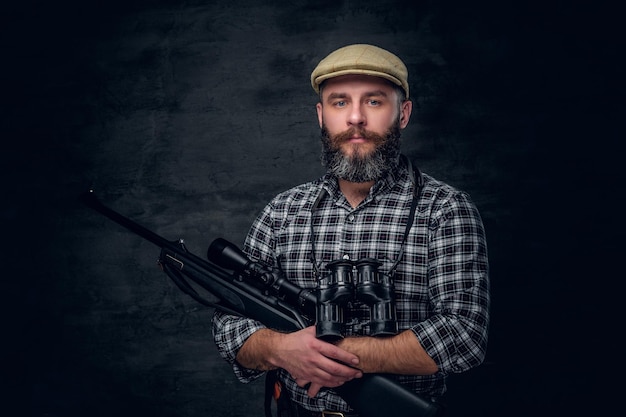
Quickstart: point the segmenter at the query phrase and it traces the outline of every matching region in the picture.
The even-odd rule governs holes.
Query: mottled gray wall
[[[320,175],[318,131],[309,76],[316,63],[333,49],[353,42],[373,43],[398,53],[408,65],[415,111],[404,136],[404,151],[426,172],[470,192],[483,215],[489,239],[494,300],[490,350],[484,367],[452,379],[448,401],[452,416],[527,416],[545,408],[557,414],[581,410],[592,403],[574,401],[576,392],[592,393],[596,367],[579,368],[588,345],[571,342],[587,337],[600,296],[587,283],[595,277],[611,276],[604,260],[614,252],[620,232],[604,223],[617,216],[608,196],[619,165],[613,147],[622,134],[623,97],[619,66],[611,65],[619,50],[616,26],[602,8],[566,3],[549,5],[530,2],[290,1],[131,1],[102,4],[33,2],[7,7],[3,19],[2,186],[5,322],[11,393],[22,416],[261,416],[263,383],[240,385],[216,353],[210,334],[210,311],[181,293],[155,265],[158,249],[78,203],[77,196],[92,186],[105,203],[169,239],[184,238],[190,250],[202,257],[213,238],[224,237],[240,245],[254,216],[275,193]],[[604,339],[602,351],[616,343]]]

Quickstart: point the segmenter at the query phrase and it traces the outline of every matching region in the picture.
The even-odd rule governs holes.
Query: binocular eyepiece
[[[316,326],[317,337],[328,340],[335,340],[343,337],[344,315],[344,309],[348,302],[358,300],[370,307],[370,336],[392,335],[397,334],[397,327],[394,288],[392,277],[379,272],[380,261],[370,258],[355,261],[341,259],[326,264],[326,272],[320,281],[317,289]]]

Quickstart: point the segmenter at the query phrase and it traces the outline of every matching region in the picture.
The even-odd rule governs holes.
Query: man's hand
[[[288,371],[300,387],[304,387],[309,383],[308,395],[312,397],[316,395],[321,387],[337,387],[352,379],[361,377],[363,372],[352,367],[358,365],[359,361],[357,356],[341,349],[332,344],[320,340],[315,337],[315,327],[312,326],[301,331],[290,334],[284,341],[282,361],[280,367]]]
[[[355,368],[360,362],[357,356],[334,345],[315,338],[315,327],[312,326],[296,332],[286,334],[267,329],[259,330],[250,337],[240,350],[237,356],[237,361],[243,366],[250,368],[264,370],[283,368],[292,375],[300,387],[308,386],[308,395],[312,397],[316,395],[322,387],[337,387],[352,379],[362,377],[362,372]]]

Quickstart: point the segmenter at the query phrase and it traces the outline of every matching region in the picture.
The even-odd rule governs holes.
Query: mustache
[[[352,126],[347,130],[339,133],[330,137],[331,143],[336,146],[351,139],[356,136],[359,136],[367,140],[372,141],[376,143],[382,143],[386,141],[386,137],[378,134],[374,132],[369,131],[365,129]]]

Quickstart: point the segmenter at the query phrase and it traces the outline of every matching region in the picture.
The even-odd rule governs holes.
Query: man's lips
[[[348,139],[348,142],[353,143],[363,143],[367,141],[367,139],[361,136],[356,136]]]

